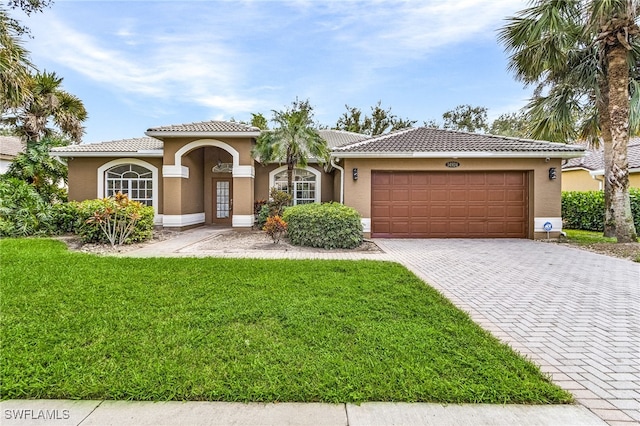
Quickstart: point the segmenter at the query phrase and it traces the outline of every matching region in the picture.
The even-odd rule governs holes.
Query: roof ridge
[[[411,127],[397,130],[384,134],[375,136],[371,136],[367,139],[350,144],[343,145],[334,149],[341,150],[354,147],[373,142],[386,139],[386,138],[399,135],[422,128],[420,127]]]

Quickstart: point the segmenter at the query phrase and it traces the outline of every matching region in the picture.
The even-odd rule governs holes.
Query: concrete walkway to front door
[[[379,239],[375,242],[386,252],[440,291],[484,328],[541,366],[543,371],[549,373],[555,382],[575,395],[578,401],[611,425],[640,423],[640,264],[605,256],[555,244],[525,240],[413,240]]]

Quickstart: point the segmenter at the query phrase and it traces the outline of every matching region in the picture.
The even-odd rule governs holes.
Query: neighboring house
[[[6,173],[11,163],[16,156],[20,153],[24,151],[24,147],[22,141],[19,137],[13,136],[0,136],[0,174]]]
[[[366,237],[487,237],[546,238],[544,224],[551,224],[553,236],[561,230],[560,203],[560,168],[563,160],[584,155],[583,147],[427,128],[411,128],[372,138],[343,131],[324,130],[320,132],[332,150],[331,164],[323,167],[312,161],[305,169],[296,169],[294,195],[295,203],[339,201],[360,211]],[[145,138],[140,138],[54,148],[51,154],[68,159],[69,173],[69,199],[81,200],[107,196],[121,191],[155,208],[157,224],[166,227],[186,228],[203,224],[225,224],[235,227],[251,227],[254,222],[254,201],[268,199],[270,187],[286,185],[286,165],[276,164],[261,165],[251,157],[251,149],[260,133],[259,129],[243,124],[219,121],[210,121],[147,129]]]
[[[563,163],[562,170],[562,191],[579,191],[604,190],[604,155],[602,147],[601,149],[587,151],[584,157],[580,158],[572,158]],[[629,166],[629,187],[640,188],[640,137],[632,137],[629,141],[627,154]]]

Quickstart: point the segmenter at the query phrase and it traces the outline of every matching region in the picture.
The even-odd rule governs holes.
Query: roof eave
[[[548,151],[524,152],[515,152],[511,151],[503,152],[477,151],[471,152],[467,151],[459,152],[450,151],[438,152],[352,152],[335,150],[331,152],[331,157],[338,158],[556,158],[567,159],[581,157],[585,154],[583,151],[566,152]]]
[[[260,136],[262,132],[253,132],[255,131],[247,132],[205,132],[183,131],[155,131],[147,130],[144,135],[162,140],[164,138],[192,137],[205,138],[219,138],[226,137],[239,138],[241,137],[256,138]]]
[[[111,152],[105,151],[50,151],[51,156],[63,158],[76,157],[135,157],[158,158],[163,158],[163,150],[141,150],[139,151],[115,151]]]
[[[592,177],[599,176],[603,176],[604,174],[604,169],[601,169],[597,170],[589,171],[589,173]],[[633,168],[629,168],[628,171],[629,174],[634,173],[640,173],[640,167],[635,167]]]

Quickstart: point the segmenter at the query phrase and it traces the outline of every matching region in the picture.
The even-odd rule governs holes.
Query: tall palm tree
[[[28,57],[28,52],[21,44],[18,36],[20,30],[15,21],[9,17],[6,10],[0,7],[0,107],[3,115],[9,109],[18,107],[31,97],[30,86],[30,71],[34,68]]]
[[[510,68],[522,82],[535,85],[534,97],[527,107],[532,121],[532,136],[550,140],[571,141],[580,136],[596,140],[598,136],[603,140],[605,155],[605,175],[606,227],[613,229],[618,242],[636,241],[636,233],[630,208],[627,148],[631,119],[638,119],[629,102],[638,100],[637,93],[630,94],[629,87],[636,87],[635,74],[629,74],[640,58],[639,29],[636,21],[640,7],[639,0],[536,0],[531,6],[510,19],[498,36],[510,54]],[[581,117],[581,129],[575,129],[575,122]],[[631,128],[638,127],[634,121]]]
[[[317,159],[319,163],[324,164],[328,162],[329,152],[326,142],[313,126],[313,117],[312,108],[308,101],[297,101],[292,102],[292,106],[284,111],[273,111],[273,122],[277,125],[274,129],[262,133],[253,149],[252,154],[254,158],[263,163],[276,162],[287,164],[287,192],[292,195],[293,187],[293,174],[296,167],[306,167],[311,158]]]

